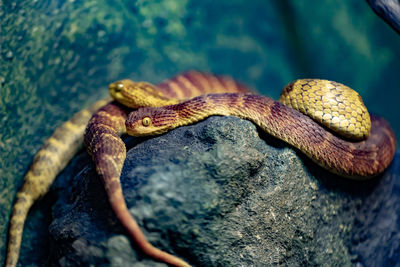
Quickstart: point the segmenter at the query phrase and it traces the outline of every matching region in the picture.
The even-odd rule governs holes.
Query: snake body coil
[[[354,142],[343,139],[333,134],[304,114],[270,98],[257,95],[236,94],[213,94],[197,97],[179,104],[156,108],[141,108],[130,114],[126,122],[127,133],[134,136],[161,134],[177,127],[194,123],[213,115],[235,116],[252,121],[267,133],[284,141],[297,148],[319,165],[342,176],[357,179],[361,179],[376,176],[387,168],[394,156],[396,145],[396,140],[390,125],[382,118],[375,116],[371,117],[371,131],[368,138],[363,141]]]

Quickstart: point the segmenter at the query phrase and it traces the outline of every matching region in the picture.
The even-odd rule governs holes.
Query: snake
[[[81,148],[83,144],[83,134],[87,124],[93,113],[111,100],[108,96],[103,99],[97,101],[89,107],[78,112],[54,131],[54,132],[44,143],[41,148],[35,155],[28,171],[25,175],[23,184],[21,188],[17,193],[9,223],[8,235],[7,254],[5,265],[7,267],[13,267],[17,265],[25,220],[31,207],[38,199],[46,194],[57,176],[66,166],[73,157]]]
[[[177,257],[153,246],[148,242],[126,206],[123,196],[120,180],[122,168],[126,155],[126,149],[118,134],[123,131],[133,136],[144,136],[161,134],[178,127],[194,123],[213,115],[234,116],[250,120],[267,132],[299,149],[318,164],[327,169],[342,176],[357,179],[366,179],[377,175],[387,168],[393,158],[396,146],[396,140],[390,125],[382,118],[370,116],[358,93],[343,84],[325,80],[315,79],[298,80],[285,87],[281,96],[281,103],[270,98],[249,93],[247,89],[232,83],[228,87],[214,76],[203,76],[204,80],[190,79],[190,75],[183,75],[166,82],[167,88],[156,91],[150,83],[134,83],[127,81],[119,82],[110,86],[111,93],[115,99],[127,106],[131,106],[136,94],[143,92],[157,100],[157,105],[150,107],[149,103],[140,103],[144,106],[127,114],[127,110],[112,103],[95,114],[89,122],[85,136],[85,142],[96,164],[97,171],[102,179],[112,207],[116,215],[136,245],[149,257],[173,266],[190,266],[188,263]],[[288,106],[292,102],[301,110],[310,112],[310,117]],[[208,94],[204,86],[192,84],[195,80],[203,82],[212,93]],[[199,93],[199,96],[183,101],[177,98],[186,98]],[[330,126],[334,133],[328,131],[325,126]],[[343,165],[343,159],[348,159],[349,163]],[[138,100],[146,98],[138,96]],[[336,135],[342,134],[343,138]],[[315,122],[320,121],[322,125]]]
[[[251,121],[265,132],[289,144],[302,152],[313,161],[322,167],[334,173],[347,178],[362,180],[377,176],[387,168],[393,159],[396,147],[396,140],[393,130],[387,121],[381,117],[369,115],[358,93],[346,86],[332,81],[313,79],[297,80],[285,87],[279,101],[261,95],[237,93],[214,94],[202,95],[180,103],[162,107],[143,107],[134,112],[130,113],[126,121],[126,130],[129,135],[138,136],[159,135],[178,127],[195,123],[213,115],[228,116],[234,116]],[[284,104],[290,104],[292,101],[301,110],[310,112],[312,116],[308,116],[303,113]],[[338,136],[338,132],[346,129],[350,132],[343,137]],[[333,126],[333,131],[328,131],[324,125]],[[318,90],[332,92],[326,96]],[[333,111],[331,116],[325,112]],[[346,89],[344,93],[340,91]],[[314,94],[314,98],[309,97]]]
[[[110,97],[106,97],[96,102],[87,108],[80,111],[58,128],[45,142],[36,154],[30,167],[24,178],[23,185],[17,194],[9,224],[8,234],[7,255],[5,263],[6,267],[15,267],[18,261],[24,225],[27,215],[34,202],[46,194],[57,176],[80,149],[85,144],[95,163],[97,172],[104,183],[111,205],[118,217],[127,229],[134,229],[131,235],[136,244],[151,256],[162,261],[169,262],[173,265],[188,266],[185,262],[173,256],[155,249],[147,241],[135,221],[128,212],[120,189],[119,178],[126,152],[125,146],[119,136],[125,133],[125,121],[128,114],[134,109],[145,106],[158,106],[174,104],[194,96],[215,92],[248,92],[249,88],[227,76],[220,76],[194,71],[189,71],[156,85],[145,82],[134,82],[130,80],[123,80],[109,84],[109,91],[114,101]],[[155,250],[162,258],[153,255]]]
[[[103,182],[112,208],[136,245],[148,256],[174,266],[189,266],[189,264],[175,256],[155,248],[147,241],[136,222],[129,213],[124,200],[119,179],[126,153],[126,149],[119,135],[126,133],[135,136],[161,134],[177,127],[197,122],[213,115],[231,115],[251,120],[263,130],[283,140],[304,153],[319,165],[333,172],[346,177],[364,179],[378,175],[388,166],[393,158],[396,145],[396,140],[390,125],[382,118],[375,116],[369,116],[359,95],[342,84],[324,80],[313,79],[299,80],[286,86],[281,97],[281,103],[266,97],[250,94],[246,87],[229,78],[196,72],[188,72],[155,86],[149,83],[124,80],[109,85],[110,93],[115,100],[99,109],[92,117],[86,127],[84,142],[95,163],[97,172]],[[19,230],[13,236],[10,229],[9,247],[6,266],[14,266],[18,258],[19,247],[15,247],[17,236],[22,234],[24,218],[20,217],[23,213],[14,208],[13,217],[17,218]],[[284,104],[296,106],[301,111],[311,112],[311,119],[300,112],[286,106]],[[29,195],[32,186],[41,187],[43,183],[28,183],[26,194]],[[330,97],[323,96],[320,90],[330,92]],[[52,144],[43,150],[53,152],[54,148],[46,149],[56,142],[46,142]],[[334,133],[328,132],[327,126],[332,127]],[[69,125],[64,128],[71,130],[73,126]],[[319,125],[315,121],[319,122],[326,126]],[[35,161],[30,170],[35,167]],[[338,133],[344,136],[339,138]],[[328,114],[330,108],[332,113]]]

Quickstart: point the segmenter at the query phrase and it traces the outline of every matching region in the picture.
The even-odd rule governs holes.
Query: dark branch
[[[399,34],[400,34],[400,5],[398,0],[367,0],[367,1],[370,6],[378,16],[379,16],[387,23]]]

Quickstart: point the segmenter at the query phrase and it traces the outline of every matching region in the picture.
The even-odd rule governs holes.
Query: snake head
[[[144,108],[140,108],[137,110],[130,113],[126,121],[126,127],[128,135],[137,136],[158,135],[166,132],[178,126],[177,123],[178,116],[177,112],[167,107],[146,107]]]
[[[122,104],[130,108],[137,108],[149,106],[162,106],[176,103],[176,101],[170,99],[163,96],[163,95],[157,87],[149,83],[145,82],[135,82],[129,79],[125,79],[109,84],[109,92],[113,99]]]
[[[134,86],[135,84],[136,83],[130,80],[126,79],[125,80],[121,80],[110,84],[109,87],[109,92],[112,98],[120,103],[130,107],[131,103],[130,105],[131,100],[129,98],[127,99],[123,92],[125,90]]]

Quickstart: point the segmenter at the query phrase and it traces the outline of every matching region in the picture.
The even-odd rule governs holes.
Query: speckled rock
[[[399,226],[398,221],[400,181],[398,166],[398,154],[395,162],[382,178],[366,182],[349,181],[333,175],[315,166],[312,162],[279,141],[264,135],[251,122],[231,117],[213,117],[195,125],[180,128],[161,136],[148,139],[127,139],[129,150],[122,176],[124,195],[131,212],[141,226],[149,240],[156,246],[179,256],[196,266],[219,266],[320,265],[328,263],[338,266],[347,266],[358,263],[368,266],[400,261]],[[93,164],[89,163],[69,182],[62,177],[58,183],[58,200],[53,209],[53,220],[49,227],[51,247],[49,261],[52,265],[69,266],[83,265],[108,266],[165,266],[147,258],[135,250],[110,208],[100,181],[94,171]],[[86,163],[87,155],[80,155]],[[79,159],[73,164],[83,164]]]

